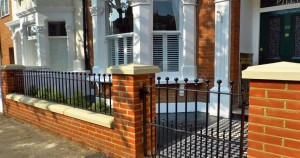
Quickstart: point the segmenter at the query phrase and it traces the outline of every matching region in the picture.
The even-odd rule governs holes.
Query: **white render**
[[[83,62],[84,55],[80,50],[76,53],[78,47],[75,45],[79,45],[82,40],[76,40],[78,39],[82,39],[81,34],[79,33],[82,27],[76,27],[75,24],[82,19],[82,14],[81,16],[76,14],[76,19],[74,14],[79,11],[74,9],[82,8],[82,3],[72,0],[63,0],[65,1],[57,0],[46,1],[42,0],[24,0],[19,2],[15,1],[11,5],[17,5],[12,7],[13,9],[13,21],[7,23],[13,35],[12,37],[14,46],[15,63],[24,65],[29,66],[45,66],[51,68],[55,63],[66,62],[67,67],[60,69],[66,71],[66,70],[71,71],[75,70],[73,65],[76,64],[82,66],[76,69],[84,70],[85,69],[83,64],[74,62],[75,61]],[[67,44],[67,49],[61,49],[62,53],[67,53],[67,60],[61,61],[56,57],[57,61],[51,61],[51,57],[53,56],[50,52],[49,43],[50,45],[50,38],[53,39],[57,38],[61,40],[61,39],[65,39]],[[50,37],[48,35],[48,21],[64,21],[66,25],[66,36]],[[28,37],[27,31],[27,27],[31,25],[35,27],[37,34],[32,37]],[[57,44],[62,44],[66,42],[60,43],[57,42]],[[58,48],[64,48],[63,46]],[[63,60],[64,58],[60,59]]]
[[[211,91],[215,92],[218,90],[218,86],[217,81],[222,79],[222,83],[220,89],[221,92],[228,93],[229,91],[230,71],[231,41],[230,43],[231,37],[231,0],[216,0],[215,3],[215,61],[214,86]],[[227,118],[230,116],[229,114],[230,96],[221,95],[220,101],[220,116]],[[209,113],[212,115],[217,115],[218,109],[218,98],[217,94],[211,94],[210,97],[210,102]]]
[[[106,72],[106,68],[108,67],[108,57],[106,44],[106,40],[105,35],[106,37],[105,27],[97,26],[99,24],[105,24],[105,1],[103,0],[92,0],[92,7],[91,5],[90,10],[92,17],[92,22],[95,27],[93,27],[93,36],[94,40],[93,41],[94,59],[94,63],[93,72],[96,73],[101,73]]]
[[[197,68],[195,62],[196,64],[196,25],[195,21],[196,13],[196,1],[187,0],[183,0],[182,9],[183,13],[182,18],[183,20],[181,21],[182,25],[182,40],[183,50],[182,48],[183,55],[182,59],[183,61],[181,69],[181,73],[182,77],[180,78],[186,78],[193,79],[197,76],[196,75]]]
[[[135,63],[139,63],[149,65],[153,63],[152,60],[152,41],[153,15],[152,17],[153,13],[151,6],[151,2],[153,1],[147,0],[143,1],[140,1],[132,2],[133,17],[134,21],[133,28],[133,44],[134,42],[133,49],[133,62]]]

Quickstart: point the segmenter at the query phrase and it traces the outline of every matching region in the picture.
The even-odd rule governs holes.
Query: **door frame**
[[[253,19],[252,26],[252,45],[253,61],[253,65],[258,65],[259,61],[259,47],[260,29],[260,14],[266,12],[278,11],[283,10],[291,9],[300,8],[300,3],[284,5],[277,6],[265,8],[260,8],[260,0],[248,0],[252,2],[252,15]]]
[[[300,8],[295,8],[297,9],[292,9],[276,11],[268,12],[261,13],[261,18],[260,16],[261,22],[260,27],[260,31],[263,31],[259,38],[259,63],[262,64],[277,62],[284,61],[295,62],[299,62],[300,57],[295,57],[294,54],[294,49],[295,39],[294,35],[295,31],[295,17],[300,15]],[[270,33],[269,20],[273,18],[279,18],[280,20],[280,29],[279,40],[280,38],[279,45],[279,56],[277,57],[272,58],[268,57],[269,51],[269,42],[270,38],[269,37]]]

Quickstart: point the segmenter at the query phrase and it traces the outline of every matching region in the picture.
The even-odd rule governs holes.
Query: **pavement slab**
[[[0,114],[0,158],[108,158],[108,156],[101,154],[94,150],[85,147],[81,145],[42,129],[30,124],[22,122],[7,116]]]

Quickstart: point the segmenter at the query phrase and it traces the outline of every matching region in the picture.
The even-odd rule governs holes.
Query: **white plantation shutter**
[[[109,39],[111,40],[108,40],[108,46],[109,60],[109,65],[111,66],[115,65],[116,58],[115,51],[116,47],[115,49],[115,41],[113,39]]]
[[[133,38],[131,37],[127,37],[126,43],[127,42],[126,44],[127,48],[127,64],[132,63],[133,63]]]
[[[168,35],[167,38],[167,70],[169,72],[179,71],[179,39],[178,35]]]
[[[177,34],[170,34],[164,33],[166,34],[158,34],[153,36],[153,64],[157,66],[164,72],[175,72],[179,71],[179,35]]]
[[[153,65],[154,65],[158,66],[161,70],[165,69],[163,67],[163,58],[164,60],[163,55],[164,48],[163,44],[164,46],[163,39],[163,35],[154,35],[153,38]]]
[[[127,64],[132,63],[133,61],[133,45],[132,47],[133,42],[132,37],[128,37],[128,36],[126,37],[114,38],[108,39],[108,48],[109,56],[110,66],[114,65]]]

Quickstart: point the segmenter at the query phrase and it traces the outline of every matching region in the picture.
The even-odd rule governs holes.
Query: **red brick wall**
[[[143,138],[143,108],[142,99],[139,98],[139,90],[143,84],[149,84],[149,76],[154,77],[154,73],[150,75],[139,75],[135,76],[119,75],[113,75],[113,84],[112,91],[113,89],[114,112],[113,116],[114,118],[114,128],[112,129],[104,127],[56,113],[41,109],[18,102],[9,99],[4,99],[4,114],[36,125],[40,127],[60,135],[89,147],[94,148],[113,157],[132,158],[139,158],[144,157]],[[12,75],[15,70],[2,70],[1,74],[3,78],[3,94],[5,98],[6,94],[10,93],[14,83]],[[155,98],[150,106],[150,101],[148,97],[146,110],[147,116],[146,120],[150,121],[151,116],[154,121],[155,113]],[[154,115],[150,116],[150,108],[152,108],[153,114]],[[148,137],[150,137],[150,127],[148,127]],[[153,128],[153,135],[155,135],[155,129]],[[150,147],[150,140],[148,143],[148,147]],[[155,141],[153,141],[153,148],[155,145]],[[149,154],[150,149],[148,149]]]
[[[240,49],[239,45],[240,41],[240,0],[234,0],[232,2],[231,26],[231,59],[230,72],[230,77],[231,81],[234,81],[234,89],[238,89],[239,82],[240,78]]]
[[[256,158],[265,157],[299,157],[300,153],[300,82],[277,81],[273,81],[251,80],[249,115],[248,146],[248,157],[258,157]]]
[[[198,26],[197,45],[197,67],[198,67],[197,71],[198,77],[205,78],[203,79],[208,79],[213,82],[214,80],[214,71],[215,37],[215,3],[210,0],[199,1],[197,8],[197,13],[198,17],[197,22]],[[232,8],[231,21],[231,51],[230,55],[231,55],[230,75],[230,79],[235,82],[235,89],[237,89],[239,80],[239,72],[240,74],[239,65],[239,51],[240,15],[240,0],[232,1],[231,10]],[[210,85],[213,86],[213,84]]]
[[[197,68],[197,73],[198,77],[206,79],[209,79],[210,81],[214,81],[214,57],[215,51],[214,53],[215,43],[215,5],[213,1],[211,0],[201,0],[203,1],[198,1],[197,10],[197,42],[197,61],[196,59],[198,70]]]
[[[0,39],[2,54],[2,64],[10,64],[12,63],[10,62],[15,60],[11,58],[14,57],[11,55],[10,57],[9,52],[10,52],[9,49],[13,49],[12,36],[12,35],[5,23],[10,22],[12,19],[12,14],[11,9],[9,11],[9,15],[4,17],[1,17],[0,20]],[[9,8],[11,8],[11,0],[9,0]],[[11,52],[13,53],[12,50]]]

